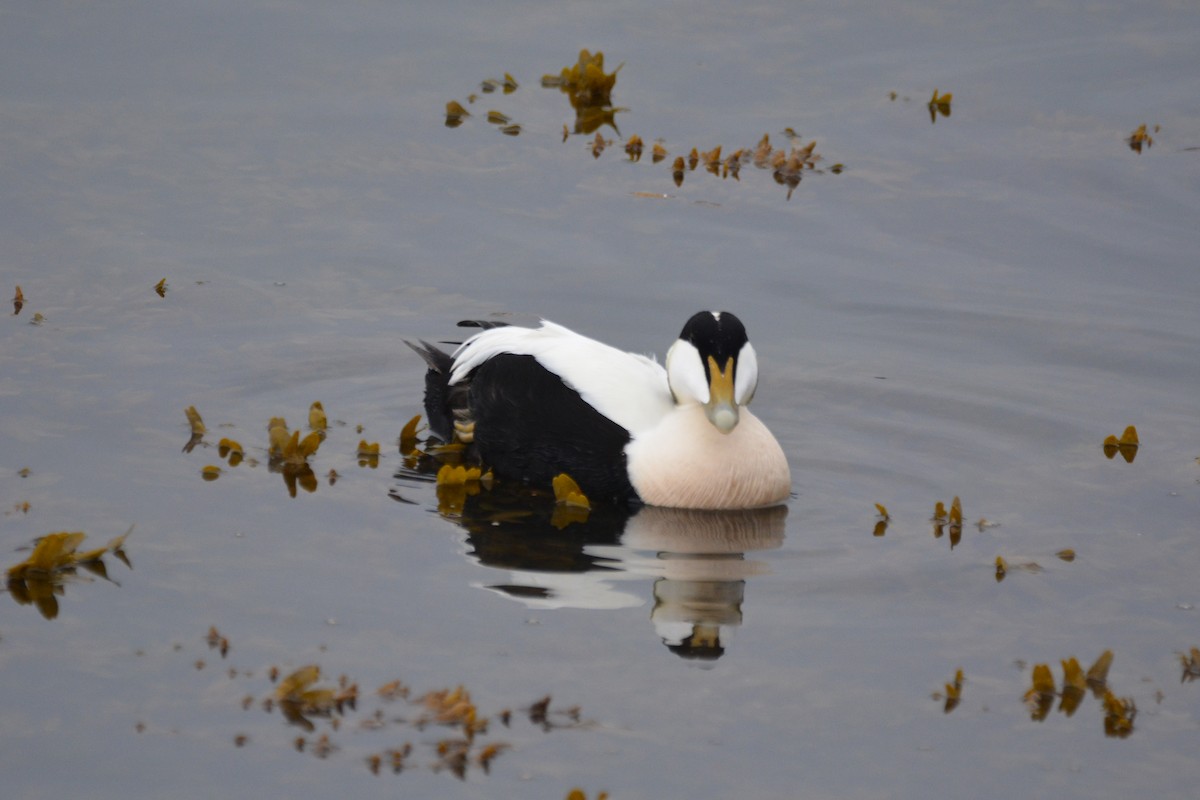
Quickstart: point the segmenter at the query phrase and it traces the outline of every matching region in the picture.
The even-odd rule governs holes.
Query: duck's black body
[[[500,354],[489,359],[470,373],[467,402],[475,427],[473,443],[481,460],[498,474],[536,485],[548,485],[558,473],[567,472],[590,498],[636,502],[637,496],[629,480],[624,449],[630,440],[629,432],[591,407],[557,375],[542,366],[533,355]]]

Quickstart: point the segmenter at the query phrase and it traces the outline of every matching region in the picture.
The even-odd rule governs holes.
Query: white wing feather
[[[560,325],[544,320],[538,329],[509,326],[482,331],[464,342],[454,354],[454,365],[450,378],[451,385],[461,381],[474,369],[492,357],[505,353],[531,356],[580,394],[587,403],[634,434],[657,425],[674,407],[665,369],[651,358],[625,352],[574,332]]]

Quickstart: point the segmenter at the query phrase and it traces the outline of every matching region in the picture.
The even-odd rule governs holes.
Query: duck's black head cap
[[[748,340],[744,325],[735,315],[729,312],[702,311],[693,315],[684,326],[679,338],[689,342],[699,351],[702,359],[707,362],[707,356],[713,356],[719,365],[724,365],[728,358],[737,356]]]

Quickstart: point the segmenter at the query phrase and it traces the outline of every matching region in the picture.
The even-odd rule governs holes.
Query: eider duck
[[[666,355],[665,368],[651,358],[621,351],[546,320],[537,329],[493,323],[462,323],[484,327],[450,355],[427,343],[409,344],[427,363],[425,405],[432,432],[444,441],[462,440],[499,477],[547,487],[559,473],[568,473],[591,499],[691,509],[734,509],[780,504],[790,493],[790,472],[783,450],[764,424],[746,408],[755,393],[758,377],[756,353],[739,318],[728,312],[702,311],[691,317]]]

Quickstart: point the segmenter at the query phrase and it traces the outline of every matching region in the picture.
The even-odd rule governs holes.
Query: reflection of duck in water
[[[741,322],[729,312],[699,312],[688,321],[667,355],[665,368],[648,357],[626,353],[544,320],[539,328],[492,325],[469,339],[452,356],[430,345],[412,346],[428,363],[425,405],[432,431],[446,442],[456,438],[472,445],[478,458],[499,476],[547,487],[558,473],[568,473],[593,500],[608,499],[682,508],[750,508],[782,502],[790,492],[790,472],[781,447],[765,426],[747,408],[757,385],[757,358]]]
[[[733,629],[741,625],[741,606],[749,577],[767,572],[766,563],[747,558],[746,553],[777,548],[783,543],[787,506],[727,511],[711,511],[645,507],[639,509],[611,506],[598,509],[586,522],[561,529],[553,524],[550,498],[526,492],[492,491],[469,497],[457,523],[466,530],[466,555],[492,574],[476,584],[535,609],[581,608],[610,610],[643,605],[645,595],[630,583],[653,579],[654,608],[649,615],[661,640],[673,652],[686,659],[713,660],[723,655]]]
[[[641,606],[645,600],[614,585],[618,581],[640,576],[627,575],[619,562],[604,553],[618,544],[623,529],[633,510],[626,506],[596,506],[585,521],[563,527],[555,523],[553,499],[523,487],[499,485],[487,492],[467,497],[461,515],[454,519],[466,532],[467,557],[490,569],[488,580],[473,585],[493,591],[536,609],[578,608],[607,609]],[[491,570],[502,570],[502,577]]]
[[[775,548],[782,545],[787,509],[784,505],[768,508],[727,512],[692,511],[646,508],[630,521],[622,541],[629,548],[654,551],[662,575],[654,583],[655,606],[650,616],[665,646],[681,658],[711,661],[723,655],[733,629],[741,625],[746,578],[767,571],[764,562],[746,560],[746,552]]]

